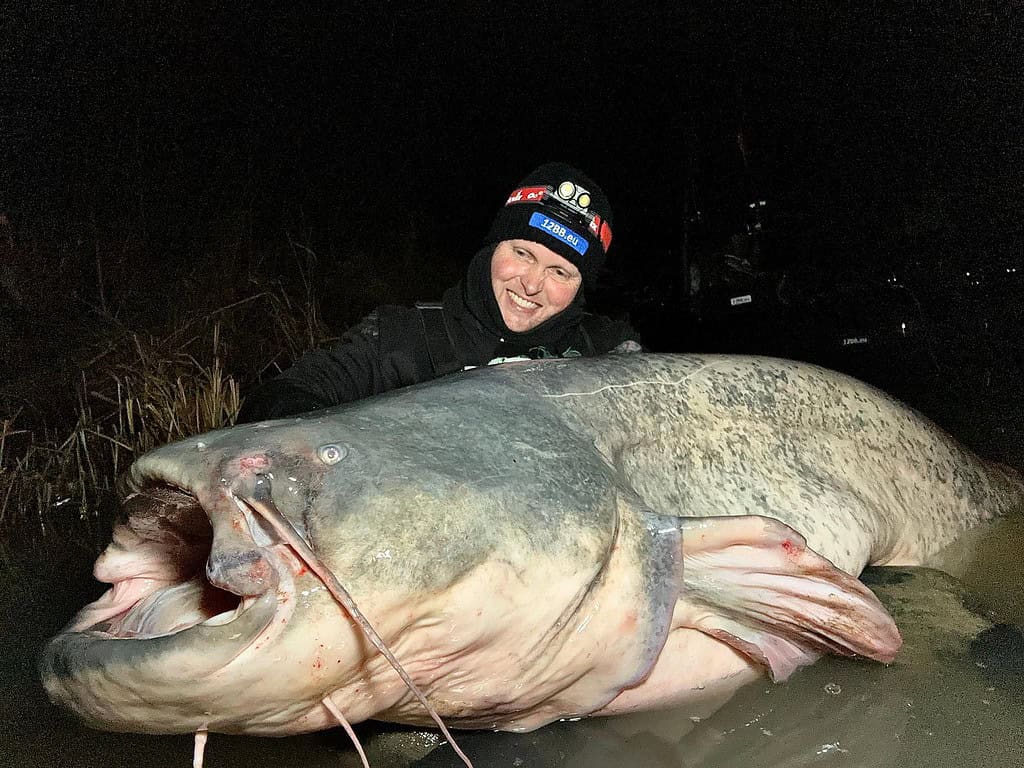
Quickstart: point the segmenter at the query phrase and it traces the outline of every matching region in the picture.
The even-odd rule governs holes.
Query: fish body
[[[920,565],[968,529],[1024,503],[1024,487],[1015,473],[986,463],[907,406],[854,379],[808,364],[756,357],[634,354],[572,360],[531,361],[475,370],[338,408],[213,432],[156,449],[132,464],[124,493],[124,517],[94,572],[113,587],[48,644],[40,665],[49,696],[100,728],[160,733],[198,730],[281,736],[371,719],[429,725],[424,700],[451,726],[523,731],[563,718],[623,713],[722,697],[767,672],[779,681],[825,652],[892,660],[901,642],[891,617],[856,577],[867,564]],[[409,677],[404,681],[356,618],[361,613]],[[342,607],[324,572],[337,578],[354,605]]]

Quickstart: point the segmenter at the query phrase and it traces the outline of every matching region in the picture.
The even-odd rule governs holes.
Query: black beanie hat
[[[522,180],[511,193],[492,224],[485,243],[490,244],[512,239],[522,239],[541,243],[574,264],[588,281],[594,279],[605,259],[612,237],[612,211],[608,199],[598,185],[576,168],[563,163],[547,163],[537,168]]]

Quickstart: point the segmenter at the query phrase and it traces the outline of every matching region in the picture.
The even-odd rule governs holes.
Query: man
[[[550,163],[537,168],[514,189],[493,222],[483,248],[474,255],[464,280],[445,292],[441,305],[381,306],[348,332],[332,348],[308,352],[291,368],[257,388],[245,400],[238,422],[282,417],[348,402],[464,369],[519,358],[590,356],[610,352],[640,351],[638,334],[627,324],[584,311],[584,285],[594,281],[612,240],[612,210],[601,188],[578,170],[562,163]]]

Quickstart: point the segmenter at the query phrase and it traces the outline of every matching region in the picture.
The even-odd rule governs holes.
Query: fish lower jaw
[[[197,575],[186,581],[175,583],[162,583],[140,578],[124,580],[115,584],[99,599],[82,610],[69,629],[80,632],[88,632],[112,639],[147,640],[181,633],[198,626],[218,627],[230,624],[253,606],[260,599],[261,594],[239,596],[213,586],[205,578]],[[274,590],[282,606],[288,603],[288,589],[278,585]]]
[[[52,701],[69,708],[96,728],[143,733],[182,733],[204,728],[230,733],[256,732],[285,733],[289,722],[301,716],[301,710],[282,715],[272,707],[256,719],[248,711],[236,711],[235,702],[243,692],[265,687],[265,698],[281,697],[283,710],[291,703],[287,680],[266,674],[287,657],[287,638],[282,636],[291,624],[295,595],[281,590],[243,599],[232,609],[147,634],[123,632],[117,635],[99,627],[67,631],[50,640],[40,659],[40,677]],[[225,679],[229,679],[238,696],[224,696]],[[271,665],[259,662],[270,658]]]
[[[201,579],[196,578],[189,581],[160,588],[141,598],[119,615],[86,629],[99,632],[112,638],[127,638],[143,640],[180,633],[198,625],[219,626],[230,622],[252,604],[252,598],[238,599],[212,588]]]

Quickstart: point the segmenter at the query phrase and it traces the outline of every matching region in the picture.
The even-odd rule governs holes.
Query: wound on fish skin
[[[239,460],[239,467],[243,470],[256,470],[263,469],[271,465],[270,459],[264,455],[243,456]]]

